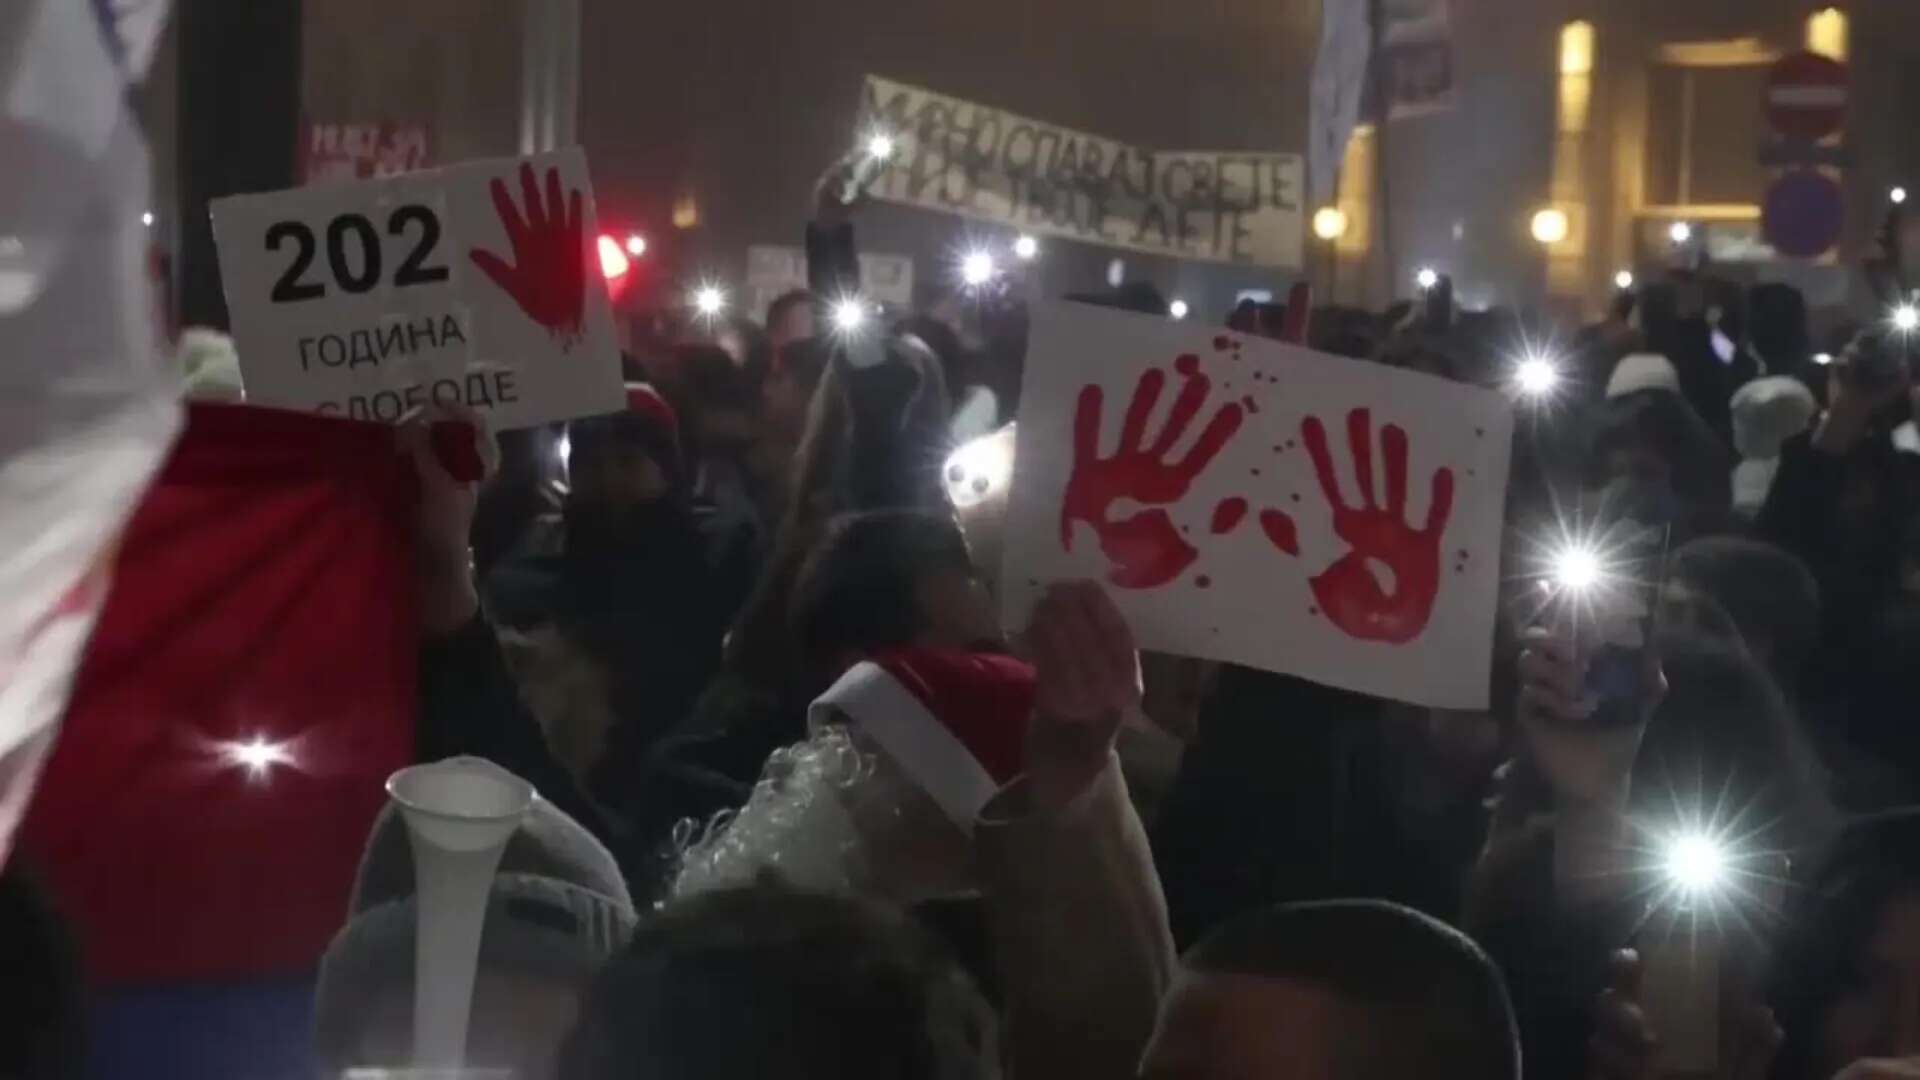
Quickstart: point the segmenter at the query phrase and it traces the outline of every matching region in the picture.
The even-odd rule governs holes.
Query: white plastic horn
[[[414,1061],[423,1066],[454,1069],[462,1067],[483,924],[492,881],[507,842],[530,809],[537,794],[529,783],[491,762],[471,757],[457,757],[399,770],[388,779],[386,789],[408,827],[414,861],[417,919],[414,1024]]]

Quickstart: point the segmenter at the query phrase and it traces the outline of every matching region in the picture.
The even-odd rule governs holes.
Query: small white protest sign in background
[[[609,303],[594,249],[598,223],[583,154],[571,149],[530,158],[486,161],[371,181],[327,185],[217,200],[212,207],[222,278],[249,402],[360,419],[393,421],[421,404],[457,402],[474,407],[498,430],[621,410],[624,406],[621,370]]]
[[[1147,649],[1233,662],[1306,677],[1329,685],[1438,707],[1479,708],[1487,704],[1513,414],[1503,395],[1454,382],[1183,322],[1070,304],[1035,309],[1019,421],[1002,581],[1007,623],[1022,627],[1045,584],[1071,578],[1103,581]]]

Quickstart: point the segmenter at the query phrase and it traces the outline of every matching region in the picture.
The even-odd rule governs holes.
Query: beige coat
[[[1134,1077],[1177,964],[1166,909],[1144,829],[1131,804],[1116,758],[1087,790],[1062,813],[1043,817],[1030,812],[1023,780],[1005,787],[983,810],[975,831],[980,874],[1005,1002],[1003,1040],[1014,1080],[1061,1077],[1115,1080]]]

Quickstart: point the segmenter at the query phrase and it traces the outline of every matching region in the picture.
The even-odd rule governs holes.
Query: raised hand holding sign
[[[1309,352],[1296,344],[1219,332],[1181,322],[1067,304],[1036,308],[1023,393],[1002,575],[1006,624],[1018,627],[1051,581],[1101,578],[1145,648],[1296,673],[1340,687],[1442,707],[1477,708],[1486,704],[1512,419],[1505,396],[1429,376]],[[1337,417],[1346,425],[1345,447],[1334,447],[1326,428]],[[1105,402],[1130,394],[1118,417]],[[1170,366],[1179,389],[1165,402]]]

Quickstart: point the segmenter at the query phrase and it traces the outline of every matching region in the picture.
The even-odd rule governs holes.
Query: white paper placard
[[[458,401],[479,410],[497,430],[620,410],[624,405],[620,359],[595,245],[598,236],[593,197],[583,154],[575,148],[525,159],[490,160],[382,179],[225,198],[211,204],[222,277],[249,402],[389,423],[426,402]]]
[[[1480,708],[1487,704],[1513,416],[1503,395],[1450,381],[1188,323],[1071,304],[1035,308],[1021,404],[1002,581],[1007,625],[1021,627],[1047,582],[1086,578],[1105,582],[1145,648],[1244,664],[1361,692],[1439,707]]]

